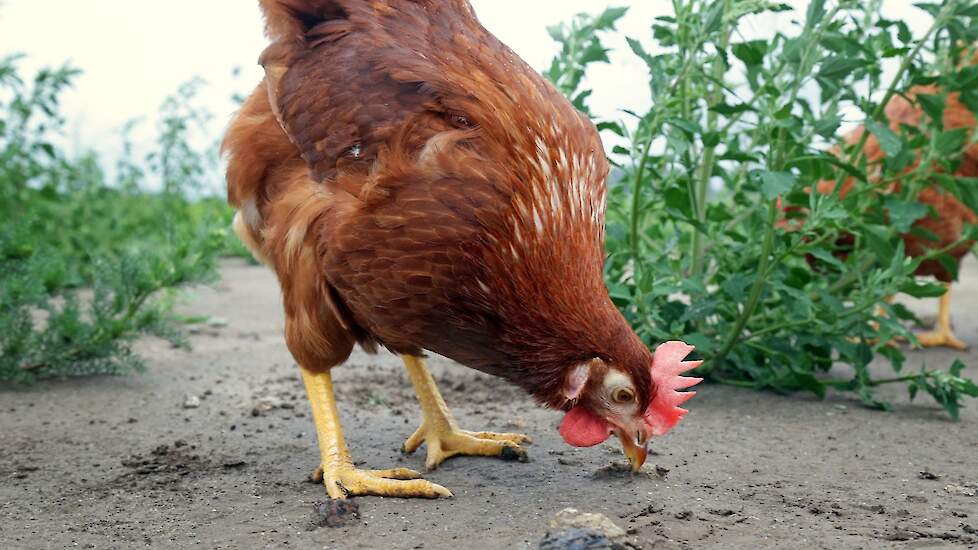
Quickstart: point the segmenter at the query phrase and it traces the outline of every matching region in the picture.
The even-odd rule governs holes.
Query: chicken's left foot
[[[402,451],[408,454],[416,451],[423,442],[427,444],[426,469],[433,470],[447,459],[458,455],[500,457],[506,460],[527,461],[527,454],[520,444],[531,444],[532,440],[527,435],[507,433],[472,432],[459,429],[440,394],[432,376],[427,370],[419,357],[404,356],[404,361],[419,400],[424,417],[422,425],[404,444]]]

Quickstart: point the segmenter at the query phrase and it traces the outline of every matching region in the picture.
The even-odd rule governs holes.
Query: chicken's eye
[[[631,403],[634,399],[634,393],[630,389],[626,388],[619,388],[614,391],[612,396],[614,401],[620,404],[624,404]]]

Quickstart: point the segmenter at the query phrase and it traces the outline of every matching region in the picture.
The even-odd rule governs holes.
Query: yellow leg
[[[332,499],[342,499],[353,496],[372,495],[399,497],[421,497],[426,498],[451,497],[452,493],[445,488],[422,479],[420,473],[407,469],[375,470],[369,471],[356,469],[353,464],[343,434],[335,401],[330,371],[314,374],[301,369],[308,397],[312,406],[313,418],[317,432],[321,456],[321,467],[314,476],[321,475],[328,494]]]
[[[943,346],[962,351],[967,349],[968,345],[956,338],[952,330],[950,318],[951,284],[947,284],[947,290],[944,295],[940,298],[938,315],[935,330],[930,332],[919,334],[917,337],[922,347],[938,347]]]
[[[430,373],[426,368],[422,359],[404,355],[403,360],[417,395],[423,414],[423,424],[404,444],[403,451],[410,454],[418,449],[423,442],[427,444],[426,468],[430,470],[437,468],[444,460],[457,455],[480,456],[496,456],[509,460],[526,461],[526,453],[519,445],[523,443],[531,444],[530,438],[520,434],[481,432],[471,432],[460,430],[447,407]]]

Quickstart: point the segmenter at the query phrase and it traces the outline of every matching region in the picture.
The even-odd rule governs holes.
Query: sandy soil
[[[145,375],[48,383],[32,388],[0,389],[0,549],[173,547],[232,548],[536,548],[553,514],[566,507],[605,514],[627,531],[634,548],[748,547],[753,548],[903,548],[978,547],[978,403],[972,402],[957,425],[925,398],[911,405],[900,390],[885,394],[897,404],[892,414],[866,410],[844,395],[819,401],[806,396],[778,396],[715,386],[702,388],[686,421],[671,435],[656,442],[649,462],[667,472],[664,476],[601,476],[595,472],[621,458],[610,446],[576,451],[564,445],[556,432],[560,414],[537,409],[528,398],[500,382],[436,358],[430,361],[447,399],[465,429],[526,432],[535,438],[528,464],[478,458],[455,458],[427,477],[454,490],[455,499],[434,501],[359,498],[362,520],[341,529],[311,529],[313,503],[325,499],[323,487],[305,481],[319,454],[297,370],[282,341],[283,322],[275,280],[265,270],[230,261],[223,266],[224,283],[197,291],[186,311],[225,318],[228,323],[196,331],[193,351],[174,350],[155,340],[139,344],[151,367]],[[335,376],[344,425],[355,459],[371,469],[399,465],[422,470],[423,454],[403,457],[397,449],[418,423],[419,411],[397,358],[357,354]],[[958,336],[978,346],[978,264],[964,269],[972,275],[955,295]],[[941,350],[912,353],[911,365],[947,366],[957,354]],[[183,408],[188,394],[200,398],[199,408]],[[966,357],[978,366],[978,352]],[[932,300],[918,305],[933,310]]]

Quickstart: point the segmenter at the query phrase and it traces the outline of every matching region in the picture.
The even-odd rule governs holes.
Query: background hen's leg
[[[436,498],[440,496],[451,497],[452,493],[443,487],[420,478],[420,473],[407,469],[377,470],[369,471],[356,469],[353,465],[342,431],[334,395],[330,372],[314,373],[301,369],[312,411],[320,445],[322,474],[327,492],[331,498],[338,499],[361,495],[374,495],[398,497],[413,497]]]
[[[444,460],[457,455],[480,456],[497,456],[509,460],[526,460],[526,452],[518,445],[531,442],[530,438],[520,434],[481,432],[471,432],[460,430],[445,403],[432,376],[425,366],[422,359],[405,355],[403,359],[415,390],[422,410],[424,419],[422,425],[404,444],[403,451],[411,454],[423,443],[427,443],[426,467],[430,470],[437,468]]]
[[[922,347],[938,347],[943,346],[962,351],[967,349],[968,345],[955,337],[952,330],[950,317],[951,283],[946,283],[947,290],[940,298],[938,315],[935,330],[917,335],[918,339]]]

